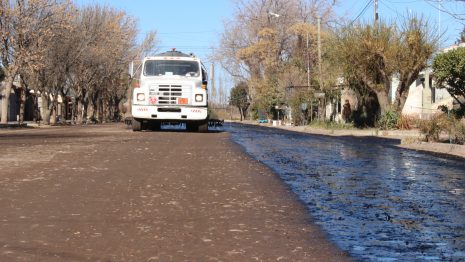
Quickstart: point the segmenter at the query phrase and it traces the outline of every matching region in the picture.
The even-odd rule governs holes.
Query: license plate
[[[185,104],[183,105],[188,104],[188,98],[178,98],[178,104]]]

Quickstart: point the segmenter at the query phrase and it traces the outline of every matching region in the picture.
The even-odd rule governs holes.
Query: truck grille
[[[188,86],[176,85],[154,85],[150,86],[149,93],[149,97],[150,101],[155,101],[151,104],[164,105],[177,105],[179,101],[178,98],[189,98],[192,91]]]

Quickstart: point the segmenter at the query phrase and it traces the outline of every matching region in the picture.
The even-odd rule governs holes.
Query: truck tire
[[[132,130],[135,132],[142,131],[142,121],[140,121],[136,119],[132,119]]]

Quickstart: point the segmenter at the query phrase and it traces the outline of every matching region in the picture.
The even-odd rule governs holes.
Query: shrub
[[[419,126],[421,133],[425,135],[425,137],[426,141],[431,142],[436,142],[440,140],[440,134],[444,132],[450,132],[454,120],[450,119],[446,114],[436,114],[430,119],[432,120],[424,120],[419,122]]]
[[[328,129],[333,130],[350,129],[354,129],[354,125],[351,123],[340,123],[332,121],[314,121],[310,123],[309,126],[317,128]]]
[[[397,129],[404,130],[409,130],[413,127],[411,126],[415,126],[417,122],[417,119],[411,116],[406,116],[402,115],[398,118],[397,125]]]
[[[461,144],[461,145],[465,144],[465,124],[463,123],[457,122],[452,129],[452,135],[456,144]]]
[[[395,129],[397,128],[400,117],[400,116],[397,112],[393,111],[387,111],[382,115],[378,121],[378,124],[377,124],[380,129],[385,130]]]

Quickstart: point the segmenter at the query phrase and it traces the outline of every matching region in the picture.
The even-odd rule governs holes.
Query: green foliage
[[[246,113],[250,105],[249,99],[248,88],[249,90],[247,83],[243,82],[241,82],[231,89],[230,96],[230,105],[236,106],[239,110],[241,114],[241,119],[246,116]]]
[[[351,119],[353,119],[355,126],[359,128],[372,127],[376,126],[376,122],[378,118],[380,109],[378,98],[374,92],[366,88],[362,87],[356,83],[351,83],[350,86],[351,89],[354,90],[357,95],[358,99],[358,107],[353,110],[352,113]]]
[[[355,128],[353,124],[351,123],[339,123],[332,121],[314,121],[310,123],[309,126],[317,128],[320,128],[332,130],[342,130],[353,129]]]
[[[268,80],[263,80],[261,81],[252,81],[252,85],[256,87],[257,94],[254,100],[254,107],[258,110],[264,110],[268,116],[273,115],[274,111],[274,106],[282,104],[285,102],[284,98],[284,94],[283,90],[278,87],[278,83],[274,81]]]
[[[302,92],[300,93],[295,93],[292,97],[289,102],[289,106],[291,107],[292,117],[295,125],[300,125],[305,123],[308,117],[309,113],[305,114],[306,113],[302,111],[301,105],[304,103],[308,104],[307,105],[307,112],[311,111],[310,110],[310,104],[308,96]]]
[[[445,88],[451,95],[461,106],[463,110],[465,107],[465,103],[459,99],[461,97],[465,97],[465,48],[462,47],[437,55],[433,62],[433,71],[435,78],[437,84],[439,88]]]
[[[404,116],[400,113],[395,111],[390,110],[381,115],[381,116],[377,123],[377,127],[382,130],[392,130],[394,129],[407,130],[411,129],[412,126],[415,125],[416,121],[413,117]]]
[[[388,110],[383,114],[382,114],[378,122],[378,127],[383,130],[387,130],[396,129],[400,118],[400,114],[395,111]]]
[[[230,104],[239,108],[245,108],[249,106],[248,92],[248,88],[247,83],[243,82],[241,82],[231,89],[230,96]]]
[[[442,112],[446,114],[450,114],[452,116],[456,119],[461,119],[465,117],[465,107],[461,107],[457,109],[453,109],[451,110],[446,106],[443,105],[438,107]]]

